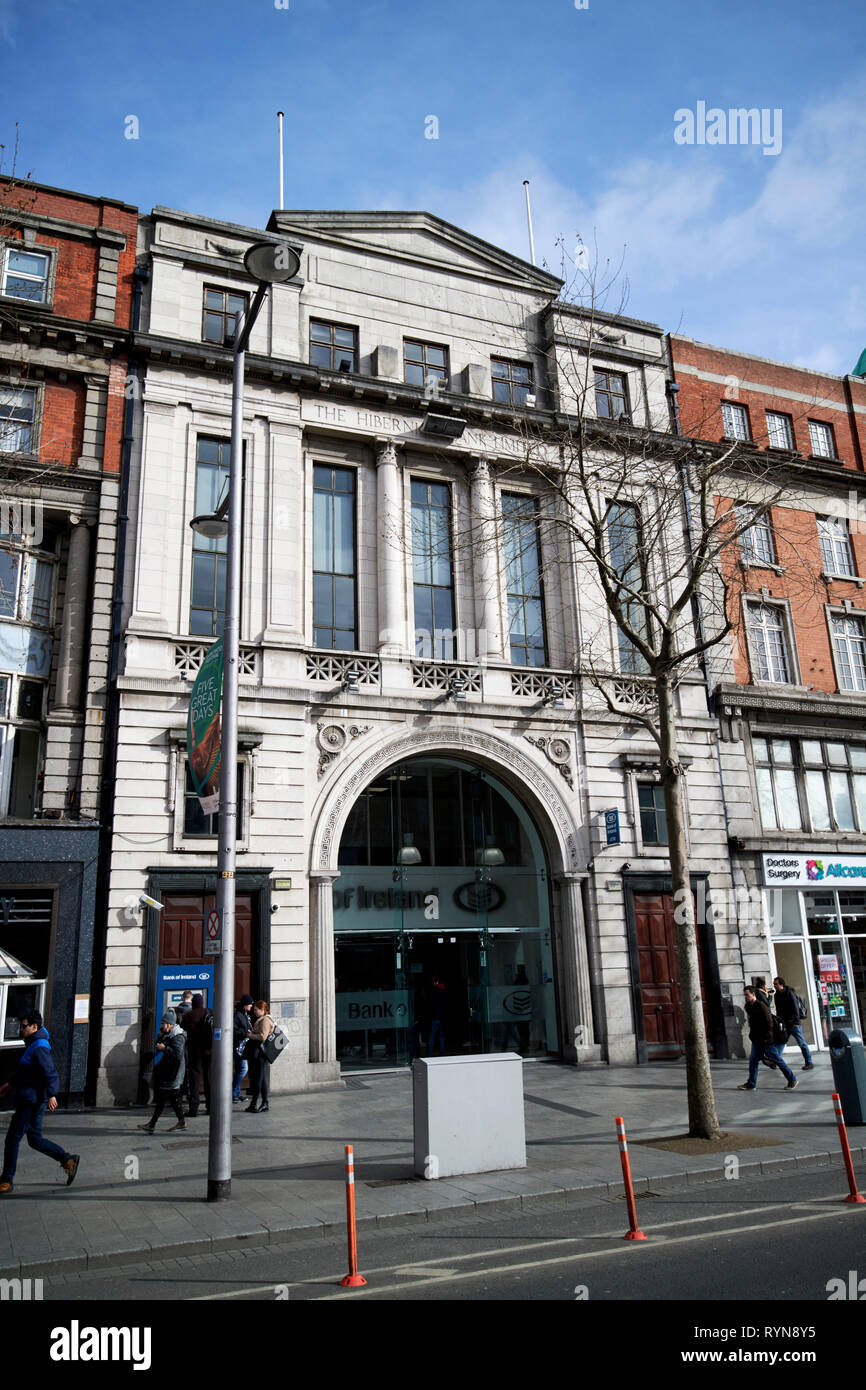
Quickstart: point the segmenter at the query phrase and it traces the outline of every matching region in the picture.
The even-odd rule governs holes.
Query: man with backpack
[[[759,999],[755,988],[748,985],[745,989],[745,1008],[750,1027],[749,1037],[752,1044],[749,1062],[749,1070],[747,1082],[739,1086],[739,1090],[754,1090],[757,1086],[758,1067],[762,1054],[766,1053],[775,1063],[787,1080],[787,1089],[797,1088],[798,1082],[782,1057],[782,1044],[775,1041],[774,1018],[768,1006]]]
[[[204,1004],[203,996],[199,993],[192,996],[192,1007],[182,1018],[181,1025],[187,1036],[188,1050],[187,1068],[188,1072],[189,1118],[197,1117],[200,1100],[200,1086],[203,1082],[206,1112],[210,1115],[210,1069],[214,1030],[213,1014]]]
[[[776,991],[775,998],[776,1013],[786,1027],[789,1038],[793,1038],[800,1047],[804,1062],[803,1070],[814,1069],[811,1053],[803,1035],[801,1022],[807,1015],[805,1004],[791,986],[787,986],[782,977],[775,977],[773,982]]]

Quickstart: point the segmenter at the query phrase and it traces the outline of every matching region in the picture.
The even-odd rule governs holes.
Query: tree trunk
[[[669,838],[669,849],[679,962],[681,1005],[685,1046],[690,1137],[716,1139],[720,1133],[711,1078],[703,1014],[694,907],[690,878],[682,785],[683,769],[679,759],[673,692],[668,675],[656,676],[656,690],[658,698],[662,777]]]

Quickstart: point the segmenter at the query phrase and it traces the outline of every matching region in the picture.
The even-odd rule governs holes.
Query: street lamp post
[[[207,1201],[225,1200],[231,1196],[231,1131],[233,1063],[233,1016],[235,960],[235,880],[237,807],[238,686],[241,556],[243,411],[245,355],[249,337],[270,285],[287,281],[296,275],[301,261],[295,251],[282,243],[257,243],[244,256],[245,268],[259,284],[249,311],[238,314],[233,351],[232,423],[228,496],[215,515],[194,518],[191,527],[208,536],[227,534],[227,571],[225,605],[219,811],[217,907],[222,945],[217,959],[214,1008],[214,1042],[211,1065]]]

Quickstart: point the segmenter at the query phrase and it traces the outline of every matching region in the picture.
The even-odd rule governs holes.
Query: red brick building
[[[112,612],[136,258],[137,210],[120,202],[7,179],[0,181],[0,1046],[0,1071],[13,1062],[19,1045],[17,1019],[27,1007],[39,1007],[46,1016],[64,1091],[70,1097],[84,1094],[95,940],[105,740],[111,729],[110,675]]]
[[[774,500],[766,518],[743,535],[727,560],[733,633],[730,660],[716,662],[716,709],[730,753],[742,742],[749,767],[749,786],[729,772],[727,797],[733,861],[743,883],[763,890],[765,927],[772,968],[812,1003],[803,1027],[808,1045],[824,1047],[833,1029],[866,1024],[866,470],[866,379],[850,375],[839,377],[701,344],[672,335],[669,344],[682,434],[696,438],[751,446],[768,464],[764,485]],[[720,508],[737,507],[737,496],[718,499]]]

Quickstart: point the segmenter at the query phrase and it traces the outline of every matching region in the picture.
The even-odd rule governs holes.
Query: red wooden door
[[[634,906],[639,965],[640,990],[644,1032],[649,1059],[678,1058],[684,1051],[677,937],[673,900],[671,894],[635,892]],[[698,937],[698,954],[705,1027],[709,1041],[709,1022],[706,1005],[705,974],[702,948]]]
[[[207,914],[216,907],[215,894],[178,894],[165,894],[160,922],[159,965],[191,965],[210,962],[203,954],[203,933]],[[253,942],[253,912],[252,895],[238,894],[236,900],[235,1000],[245,993],[251,993]]]

